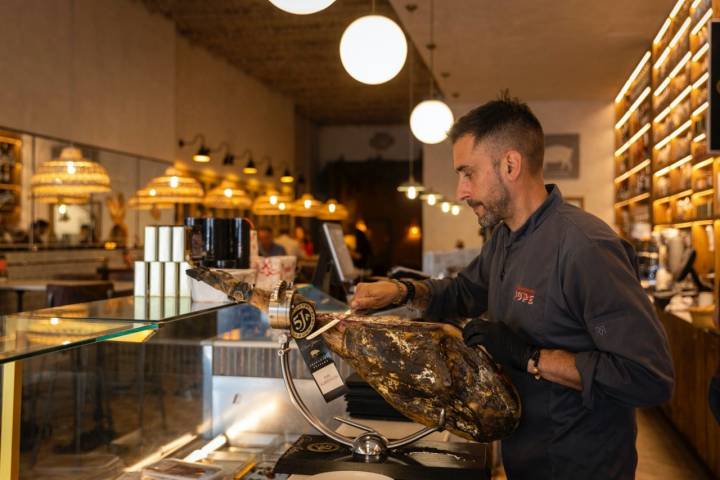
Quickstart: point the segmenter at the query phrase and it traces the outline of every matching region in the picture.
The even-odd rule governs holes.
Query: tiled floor
[[[708,473],[659,411],[653,410],[638,410],[638,437],[637,441],[638,459],[638,465],[636,473],[636,480],[712,480],[712,476]],[[506,480],[505,474],[501,471],[492,476],[494,480]]]

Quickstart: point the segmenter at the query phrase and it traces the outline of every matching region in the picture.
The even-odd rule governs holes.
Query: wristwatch
[[[530,372],[536,380],[541,380],[541,373],[539,369],[539,362],[541,350],[537,347],[535,347],[530,357],[531,366],[530,368]]]

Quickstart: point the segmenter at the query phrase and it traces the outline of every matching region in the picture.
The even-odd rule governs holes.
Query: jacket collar
[[[548,195],[541,205],[535,210],[522,226],[515,231],[511,231],[504,223],[504,227],[509,234],[510,241],[513,242],[535,231],[543,222],[563,201],[562,195],[556,184],[546,184],[545,187]]]

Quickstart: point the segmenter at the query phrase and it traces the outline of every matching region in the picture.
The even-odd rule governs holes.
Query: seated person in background
[[[279,229],[280,235],[275,239],[275,243],[279,245],[285,249],[287,255],[295,256],[299,258],[304,256],[304,252],[299,241],[294,238],[290,237],[289,233],[289,229],[285,228]]]
[[[258,228],[258,241],[259,255],[265,257],[286,255],[286,252],[284,248],[273,241],[273,237],[272,228],[265,226]]]
[[[310,238],[306,234],[305,230],[302,225],[297,225],[294,232],[295,238],[299,243],[303,251],[306,256],[312,256],[314,253],[314,247],[312,242]]]
[[[80,229],[79,238],[79,243],[85,245],[95,244],[94,232],[91,226],[87,224],[83,224]]]
[[[46,243],[50,240],[49,235],[49,223],[45,220],[40,219],[33,221],[30,228],[31,232],[27,232],[19,231],[15,233],[14,242],[17,243],[30,244],[32,239],[32,243]]]

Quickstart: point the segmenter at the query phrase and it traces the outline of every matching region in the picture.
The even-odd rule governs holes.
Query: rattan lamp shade
[[[347,219],[349,215],[347,208],[333,199],[329,199],[323,206],[318,215],[319,220],[332,221],[342,221]]]
[[[154,208],[161,209],[173,208],[171,203],[159,203],[155,198],[150,196],[147,188],[144,188],[137,191],[135,195],[129,199],[128,206],[133,209],[142,210],[150,210]]]
[[[73,147],[67,147],[62,150],[60,158],[47,161],[41,165],[31,179],[32,194],[48,196],[80,196],[95,193],[105,193],[110,191],[110,180],[105,168],[95,162],[83,158],[80,150]]]
[[[85,204],[89,203],[90,199],[89,195],[81,195],[77,196],[61,195],[37,194],[38,195],[33,195],[33,199],[39,203],[56,204],[79,205]]]
[[[206,207],[222,209],[248,209],[252,205],[252,201],[246,192],[238,187],[232,182],[225,180],[219,185],[208,192],[203,202]]]
[[[292,196],[279,192],[273,187],[271,187],[266,190],[266,194],[258,196],[253,203],[252,208],[252,213],[258,216],[269,216],[290,215]]]
[[[150,181],[146,187],[148,192],[148,196],[152,198],[151,202],[159,204],[189,204],[202,203],[204,195],[203,189],[200,183],[194,178],[184,174],[175,168],[167,168],[165,174]]]
[[[309,218],[318,216],[322,207],[322,203],[315,199],[312,195],[313,194],[305,193],[293,203],[291,209],[292,211],[292,215],[299,217],[305,217]]]

